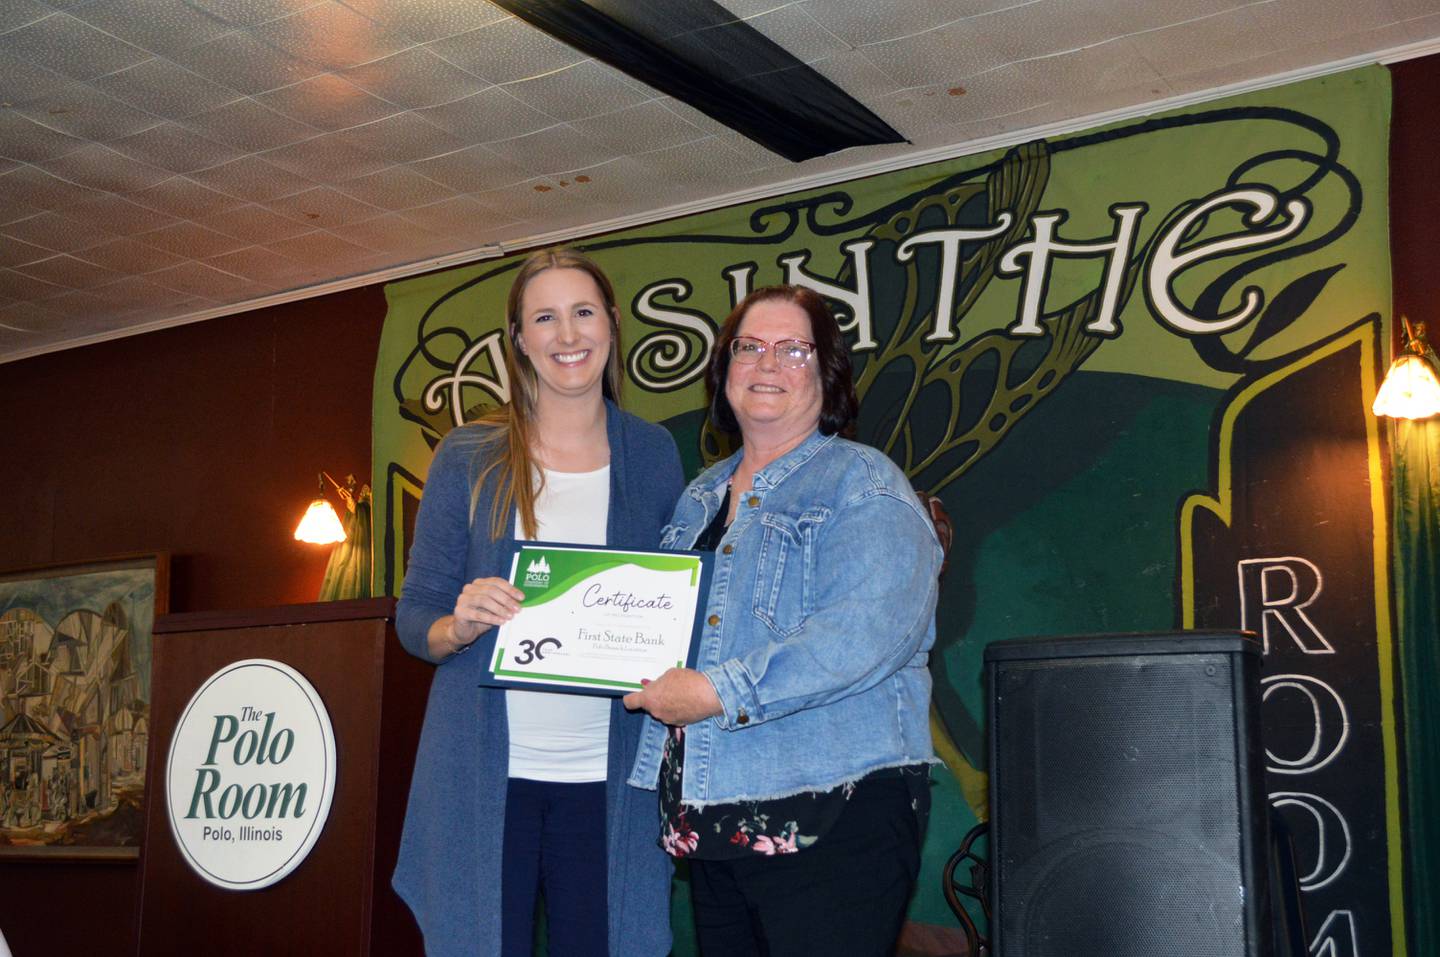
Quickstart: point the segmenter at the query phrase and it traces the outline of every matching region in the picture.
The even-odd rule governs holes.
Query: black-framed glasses
[[[758,363],[765,354],[772,351],[781,367],[795,369],[804,367],[815,352],[815,343],[799,339],[784,339],[773,343],[750,336],[737,336],[730,342],[730,352],[733,360],[739,363],[748,365]]]

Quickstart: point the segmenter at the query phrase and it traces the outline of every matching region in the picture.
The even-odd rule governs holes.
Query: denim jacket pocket
[[[830,513],[830,508],[821,507],[809,509],[797,516],[780,513],[761,514],[763,534],[758,557],[752,610],[754,615],[780,637],[787,638],[796,633],[813,610],[816,542],[820,528]]]

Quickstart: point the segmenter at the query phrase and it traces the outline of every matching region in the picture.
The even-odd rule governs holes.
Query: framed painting
[[[0,857],[136,858],[143,829],[143,797],[149,725],[151,638],[154,616],[168,612],[169,556],[163,552],[0,572]]]

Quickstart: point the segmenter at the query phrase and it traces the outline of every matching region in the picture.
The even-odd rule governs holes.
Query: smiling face
[[[823,403],[823,397],[816,355],[802,368],[784,368],[777,362],[773,349],[768,349],[757,363],[748,365],[732,360],[726,372],[725,393],[746,442],[779,445],[804,438],[818,427]],[[740,323],[737,334],[756,338],[772,343],[787,339],[814,341],[810,321],[804,310],[794,303],[781,299],[761,300],[751,306]]]
[[[602,292],[594,279],[581,269],[568,268],[548,268],[533,277],[526,285],[520,300],[520,323],[515,335],[517,347],[529,360],[537,376],[537,402],[563,398],[599,397],[612,343],[611,322]]]

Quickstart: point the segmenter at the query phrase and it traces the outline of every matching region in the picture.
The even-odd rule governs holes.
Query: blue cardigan
[[[415,914],[429,955],[488,955],[500,952],[501,887],[500,880],[509,745],[504,690],[478,687],[482,654],[457,654],[437,662],[416,761],[393,886]],[[488,533],[494,490],[488,482],[470,523],[471,486],[479,470],[477,426],[463,426],[446,435],[434,456],[420,506],[396,623],[400,639],[407,651],[428,661],[427,636],[432,622],[451,613],[462,585],[478,577],[507,576],[515,541],[508,535],[492,542]],[[658,844],[659,814],[656,794],[626,786],[625,779],[637,750],[645,716],[626,712],[617,697],[612,704],[607,783],[609,951],[617,957],[664,955],[670,950],[669,903],[672,866]],[[684,482],[679,457],[669,432],[606,404],[611,462],[607,544],[619,547],[654,549]]]

